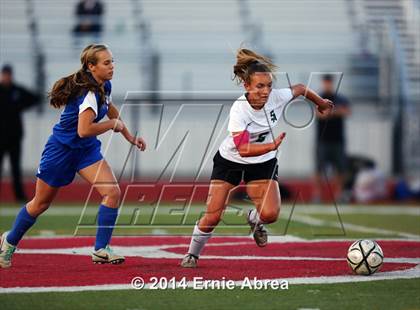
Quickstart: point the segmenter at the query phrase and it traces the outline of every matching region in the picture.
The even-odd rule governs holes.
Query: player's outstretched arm
[[[321,98],[317,93],[308,87],[302,84],[298,84],[293,86],[292,85],[292,89],[293,97],[295,98],[299,96],[303,96],[313,102],[317,107],[318,111],[322,114],[328,114],[334,106],[331,100]]]
[[[143,152],[146,148],[146,142],[141,137],[133,136],[130,132],[126,126],[125,125],[121,131],[120,131],[127,141],[135,145]],[[113,103],[109,103],[109,106],[107,115],[110,120],[119,120],[122,124],[121,116],[120,118],[119,112],[115,105]]]
[[[233,139],[239,153],[243,157],[249,157],[262,155],[275,150],[279,147],[286,135],[286,133],[282,133],[275,139],[273,143],[258,144],[249,142],[249,135],[248,131],[239,132],[233,133]]]

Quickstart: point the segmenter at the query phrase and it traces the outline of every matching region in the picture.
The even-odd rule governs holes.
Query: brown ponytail
[[[238,84],[245,83],[251,83],[251,74],[258,72],[269,72],[271,73],[277,68],[269,58],[265,57],[254,52],[248,49],[240,48],[237,53],[236,57],[237,61],[233,68],[234,77],[233,79],[237,81]]]
[[[104,102],[105,98],[104,88],[100,86],[92,76],[88,69],[88,64],[96,65],[98,61],[97,53],[108,49],[107,45],[97,44],[92,44],[83,49],[80,57],[81,67],[78,71],[68,76],[62,78],[56,81],[48,95],[50,98],[50,104],[55,108],[59,108],[66,105],[70,99],[74,98],[81,95],[86,91],[98,92],[101,98],[100,102]]]

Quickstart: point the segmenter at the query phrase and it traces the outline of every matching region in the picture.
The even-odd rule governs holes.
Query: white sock
[[[256,225],[260,224],[264,224],[263,220],[262,222],[261,220],[258,213],[256,209],[252,209],[251,212],[249,212],[247,217],[249,222],[253,223],[251,224],[256,224]]]
[[[188,253],[193,255],[197,257],[199,257],[201,252],[205,245],[212,235],[213,232],[203,232],[198,228],[198,224],[197,222],[194,228],[192,237],[188,252]]]

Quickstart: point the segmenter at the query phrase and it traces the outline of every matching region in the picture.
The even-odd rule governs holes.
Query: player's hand
[[[279,147],[286,135],[286,134],[287,133],[283,132],[275,139],[274,144],[274,149],[272,150],[276,150]]]
[[[117,119],[113,119],[114,121],[113,131],[116,132],[120,132],[124,129],[125,125],[124,124],[121,120]]]
[[[319,112],[320,113],[324,115],[328,115],[331,111],[333,109],[334,105],[332,101],[328,99],[323,99],[321,105],[320,103],[317,107]]]
[[[134,145],[135,145],[142,151],[144,151],[146,148],[146,144],[145,140],[140,137],[131,137],[133,138],[129,141]]]

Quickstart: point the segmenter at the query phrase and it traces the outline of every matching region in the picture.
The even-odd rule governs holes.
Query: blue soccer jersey
[[[53,127],[53,132],[48,141],[42,154],[37,176],[51,186],[56,187],[64,186],[72,182],[77,172],[101,160],[103,157],[100,151],[101,142],[95,137],[80,138],[77,132],[79,114],[87,109],[91,108],[94,112],[96,116],[93,122],[98,122],[106,115],[111,97],[111,84],[108,80],[104,85],[105,95],[105,102],[100,103],[100,95],[91,91],[87,91],[84,95],[69,101],[61,115],[59,122]]]
[[[71,100],[67,103],[58,123],[53,127],[53,135],[59,142],[72,148],[84,148],[96,143],[97,139],[96,137],[91,137],[81,138],[77,132],[79,114],[89,108],[91,108],[95,113],[96,117],[93,122],[98,122],[105,116],[108,111],[109,102],[111,101],[111,81],[106,81],[104,85],[105,97],[106,98],[105,102],[100,103],[100,95],[96,92],[88,91],[83,95]]]

